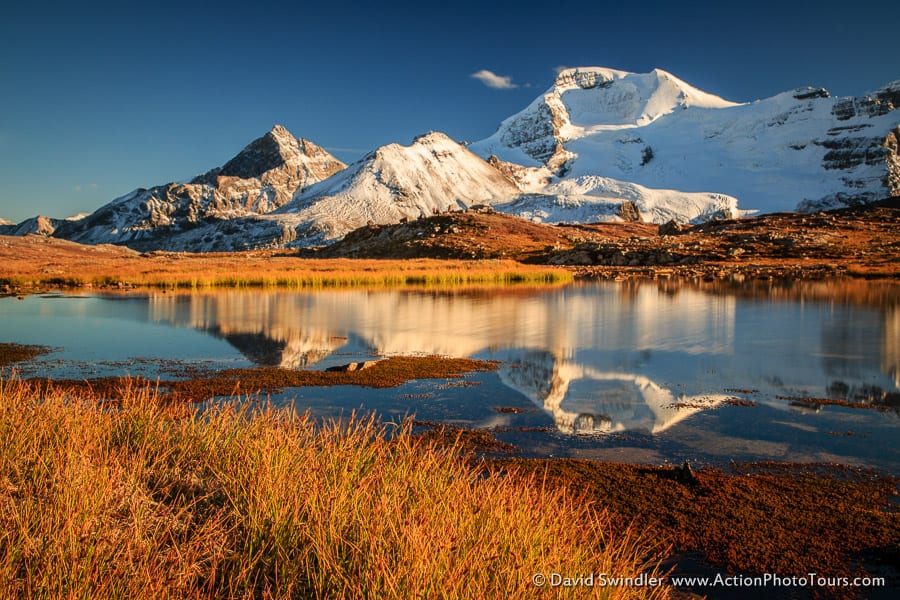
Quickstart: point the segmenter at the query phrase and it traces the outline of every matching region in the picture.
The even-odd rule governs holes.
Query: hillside
[[[867,206],[814,213],[781,213],[688,226],[671,223],[662,226],[640,222],[550,225],[535,223],[500,213],[450,213],[404,224],[364,227],[347,235],[343,240],[320,249],[303,251],[305,257],[399,258],[457,258],[480,259],[506,258],[533,263],[571,266],[584,277],[656,276],[662,273],[687,276],[720,277],[742,274],[752,277],[821,277],[845,274],[862,276],[895,277],[900,275],[900,201],[890,200]]]

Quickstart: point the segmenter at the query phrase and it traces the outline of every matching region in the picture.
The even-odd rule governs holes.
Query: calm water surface
[[[376,356],[433,354],[501,360],[498,372],[469,375],[462,381],[415,381],[386,391],[352,387],[292,389],[276,398],[326,417],[371,409],[388,421],[414,413],[418,418],[492,429],[496,436],[538,456],[580,456],[636,462],[762,460],[833,462],[873,466],[900,474],[900,295],[896,289],[856,284],[852,294],[820,286],[804,291],[747,294],[745,290],[716,292],[654,283],[581,285],[549,290],[512,289],[472,292],[383,291],[251,292],[236,291],[199,294],[53,296],[0,299],[0,341],[50,345],[55,352],[21,365],[22,374],[84,377],[124,373],[166,376],[167,361],[187,361],[215,368],[258,365],[316,369]],[[791,397],[846,399],[884,405],[880,410],[796,404]]]

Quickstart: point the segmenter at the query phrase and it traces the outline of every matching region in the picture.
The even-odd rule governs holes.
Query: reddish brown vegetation
[[[66,393],[117,400],[127,396],[136,388],[149,386],[158,388],[162,401],[201,402],[213,397],[226,397],[240,394],[277,393],[288,387],[349,385],[380,388],[397,386],[412,379],[425,379],[458,378],[468,372],[493,370],[497,368],[496,362],[467,359],[436,357],[397,357],[382,360],[364,370],[349,372],[336,372],[305,370],[292,370],[269,367],[230,369],[214,373],[192,372],[189,379],[150,381],[142,378],[104,377],[78,380],[70,379],[52,380],[37,378],[27,380],[28,384],[39,389],[49,388]]]
[[[562,485],[575,489],[608,508],[625,523],[633,522],[639,529],[673,544],[675,552],[695,552],[705,557],[713,566],[750,574],[773,573],[802,576],[810,572],[847,577],[864,573],[864,564],[890,564],[897,570],[900,545],[900,513],[889,508],[900,479],[848,468],[773,464],[734,465],[730,472],[712,468],[695,471],[698,483],[691,485],[678,481],[678,469],[571,460],[513,460],[495,460],[494,469],[515,468],[540,474]]]

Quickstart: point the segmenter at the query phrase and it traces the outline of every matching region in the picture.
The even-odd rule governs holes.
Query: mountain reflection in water
[[[900,314],[897,307],[760,299],[645,283],[574,286],[560,289],[463,292],[398,291],[230,292],[185,295],[153,294],[148,298],[150,320],[202,330],[226,340],[254,363],[294,368],[349,362],[347,356],[428,354],[501,360],[500,381],[552,415],[559,430],[568,433],[628,431],[659,433],[701,410],[715,406],[732,396],[732,388],[753,389],[760,400],[785,409],[776,396],[824,397],[837,394],[856,396],[867,390],[869,399],[897,393],[900,358]]]

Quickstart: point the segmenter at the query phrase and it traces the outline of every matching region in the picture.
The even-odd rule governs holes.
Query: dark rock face
[[[799,203],[797,209],[801,211],[814,211],[845,206],[855,206],[879,200],[886,196],[900,195],[900,127],[895,127],[884,136],[881,132],[873,136],[875,124],[866,121],[878,118],[900,109],[900,81],[888,85],[869,96],[843,99],[836,101],[831,111],[838,121],[858,120],[850,125],[837,125],[827,130],[825,137],[811,141],[826,150],[822,160],[822,167],[828,171],[845,171],[847,176],[840,177],[846,189],[815,200],[805,200]]]
[[[888,168],[887,172],[883,178],[884,187],[890,190],[893,196],[900,196],[900,125],[885,138],[883,145],[886,151],[886,161]]]
[[[802,100],[824,98],[830,98],[830,93],[824,88],[808,88],[804,90],[798,90],[793,97],[798,100]]]
[[[830,170],[848,170],[861,165],[878,165],[885,161],[889,151],[884,145],[885,140],[878,138],[854,137],[842,137],[834,139],[816,140],[813,143],[828,150],[823,158],[823,168]]]
[[[559,129],[563,122],[548,104],[543,103],[536,112],[523,115],[510,125],[504,135],[501,142],[512,148],[519,148],[529,156],[545,164],[558,150],[560,146],[557,140]]]
[[[560,87],[573,84],[585,90],[597,88],[604,88],[612,86],[615,80],[605,78],[599,73],[592,71],[587,71],[575,70],[574,72],[568,71],[563,72],[558,75],[554,83],[555,87]]]
[[[858,98],[848,98],[838,101],[832,109],[832,114],[839,120],[847,120],[856,116],[867,117],[875,117],[884,115],[900,107],[900,83],[896,82],[878,91],[872,96],[866,96]]]
[[[797,207],[799,211],[808,212],[845,206],[856,206],[880,200],[887,196],[900,196],[900,125],[891,131],[883,138],[840,135],[850,132],[858,132],[866,128],[865,124],[847,128],[832,128],[828,133],[834,137],[812,141],[827,150],[821,163],[826,170],[840,170],[852,173],[862,167],[879,167],[873,174],[842,177],[847,192],[838,192],[814,201],[808,200],[801,202]],[[872,181],[877,181],[883,191],[862,191],[867,188],[872,188]]]
[[[257,177],[268,171],[282,166],[285,162],[285,157],[282,152],[282,146],[273,132],[280,130],[277,128],[271,132],[253,142],[221,168],[220,176],[236,177],[246,179]],[[281,134],[287,133],[281,127]]]
[[[237,155],[221,167],[212,170],[195,178],[191,183],[215,185],[223,178],[253,179],[262,177],[268,173],[283,170],[303,157],[324,164],[310,167],[306,175],[324,179],[345,166],[320,147],[302,138],[296,139],[282,126],[276,125],[270,132],[252,142]]]

